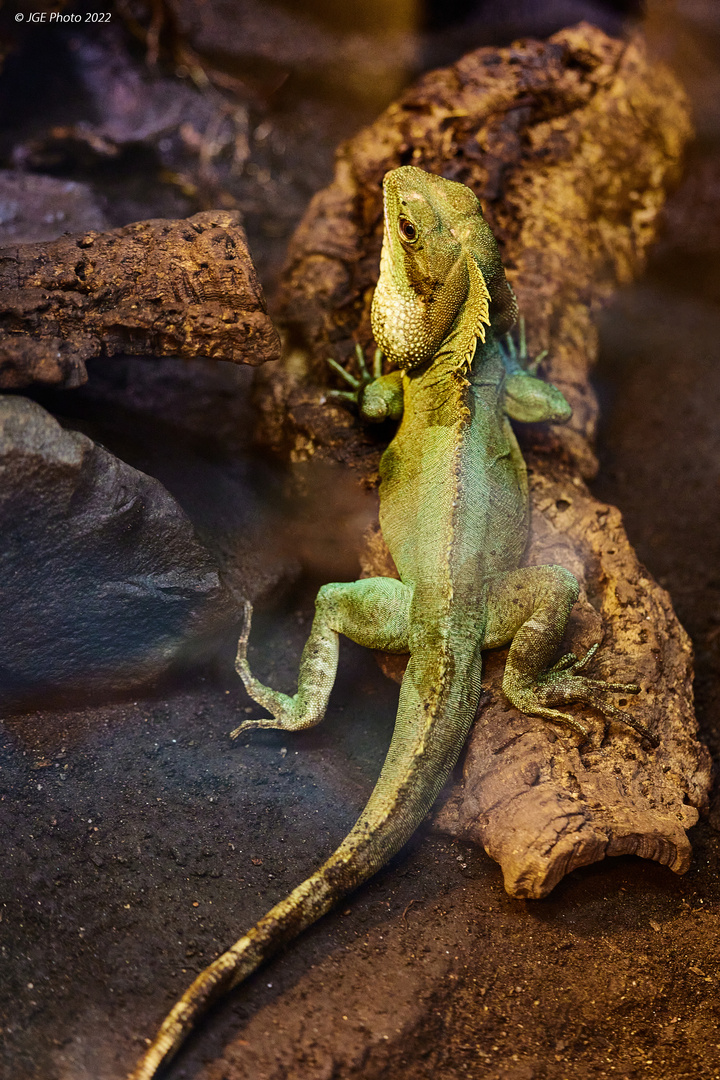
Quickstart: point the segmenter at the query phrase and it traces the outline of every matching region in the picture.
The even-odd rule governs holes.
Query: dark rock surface
[[[24,244],[54,240],[63,233],[106,229],[107,221],[89,185],[68,180],[8,170],[0,170],[0,248],[15,244]]]
[[[66,432],[44,409],[21,397],[0,397],[0,515],[4,542],[0,554],[0,608],[2,612],[0,658],[0,690],[5,703],[45,690],[101,688],[110,693],[157,679],[172,665],[205,655],[236,622],[237,603],[221,582],[216,564],[195,536],[191,524],[174,499],[157,481],[135,470],[78,432]]]
[[[307,463],[293,472],[251,441],[254,416],[250,390],[253,368],[224,362],[147,357],[90,360],[88,384],[79,389],[33,388],[34,399],[69,427],[82,432],[137,469],[158,479],[188,515],[202,543],[209,549],[234,595],[263,603],[293,584],[303,570],[320,580],[326,575],[341,580],[357,574],[357,539],[376,514],[376,500],[341,469],[321,462]],[[232,654],[217,661],[232,667]]]

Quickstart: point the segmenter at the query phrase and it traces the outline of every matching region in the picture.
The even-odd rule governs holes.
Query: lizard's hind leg
[[[508,573],[491,585],[488,600],[488,625],[483,646],[490,648],[511,642],[503,680],[503,689],[510,702],[525,713],[569,726],[585,740],[590,736],[584,724],[557,707],[577,702],[598,709],[606,718],[619,721],[631,727],[657,745],[657,738],[639,721],[607,700],[609,693],[636,694],[640,688],[634,684],[613,683],[587,677],[580,673],[597,652],[597,643],[581,659],[569,652],[552,666],[552,661],[564,633],[569,615],[578,595],[578,582],[569,571],[559,566],[525,567]]]
[[[337,671],[340,633],[366,647],[400,653],[408,651],[409,612],[412,590],[397,579],[376,577],[349,583],[334,583],[323,586],[318,592],[314,621],[301,658],[297,693],[291,696],[267,687],[252,675],[246,657],[252,607],[246,603],[244,627],[238,645],[236,668],[250,697],[270,712],[272,717],[245,721],[231,733],[233,738],[252,728],[272,728],[286,730],[301,730],[317,725],[324,716]]]

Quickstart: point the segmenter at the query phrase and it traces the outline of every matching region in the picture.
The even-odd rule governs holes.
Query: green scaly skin
[[[457,760],[474,719],[481,692],[481,650],[511,643],[502,687],[509,700],[524,713],[567,725],[583,739],[589,735],[583,724],[556,706],[578,701],[633,727],[642,735],[656,741],[642,724],[607,701],[608,692],[637,693],[637,686],[590,680],[580,673],[597,646],[581,661],[572,653],[551,666],[579,589],[573,574],[559,566],[519,567],[529,533],[527,471],[508,419],[565,422],[571,410],[561,392],[524,370],[510,341],[503,350],[498,343],[517,319],[517,306],[493,237],[469,188],[408,166],[389,172],[384,180],[385,230],[380,275],[373,302],[373,330],[379,346],[400,370],[355,384],[362,414],[368,419],[403,418],[381,461],[380,522],[402,580],[381,577],[323,586],[318,595],[314,623],[301,660],[297,693],[292,697],[267,688],[252,676],[245,658],[251,609],[238,648],[237,669],[250,696],[270,712],[271,718],[243,722],[233,735],[258,727],[300,731],[322,720],[336,674],[340,633],[369,648],[411,654],[401,689],[394,735],[380,777],[358,822],[327,862],[200,975],[171,1012],[130,1080],[150,1080],[175,1052],[207,1006],[236,985],[278,949],[373,874],[404,845],[428,811]]]

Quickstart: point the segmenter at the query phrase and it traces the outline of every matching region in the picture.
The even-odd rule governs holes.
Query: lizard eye
[[[399,217],[398,226],[401,237],[407,242],[412,243],[418,238],[418,232],[414,224],[408,219],[404,217]]]

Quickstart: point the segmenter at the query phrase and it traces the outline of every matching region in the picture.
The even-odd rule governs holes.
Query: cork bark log
[[[588,378],[598,349],[594,317],[616,288],[640,273],[667,189],[675,180],[690,126],[684,93],[667,70],[649,63],[640,38],[621,43],[582,23],[543,42],[523,41],[506,49],[478,49],[447,69],[431,72],[339,152],[332,184],[315,197],[291,244],[282,300],[292,348],[280,372],[261,379],[262,435],[295,460],[315,454],[350,464],[367,484],[376,483],[378,458],[391,432],[362,428],[354,416],[324,398],[330,377],[323,358],[330,354],[352,366],[354,342],[372,347],[369,314],[381,243],[381,179],[386,170],[408,162],[468,184],[475,190],[497,237],[526,321],[531,353],[549,349],[541,374],[561,388],[574,408],[567,427],[518,426],[531,480],[532,528],[525,562],[565,564],[583,587],[564,644],[578,653],[603,640],[591,672],[614,681],[637,681],[643,692],[623,704],[657,732],[662,744],[655,751],[632,732],[591,715],[592,743],[579,748],[574,735],[511,708],[500,689],[505,652],[486,653],[485,695],[465,754],[463,768],[436,814],[436,824],[451,835],[477,841],[501,864],[508,892],[521,897],[544,897],[569,870],[613,854],[634,852],[684,872],[692,855],[686,832],[706,804],[710,777],[708,754],[698,741],[692,698],[691,647],[666,594],[639,563],[623,530],[619,512],[594,500],[584,483],[597,470],[593,446],[598,407]],[[395,573],[379,532],[370,535],[363,558],[365,573]]]
[[[268,316],[262,291],[253,266],[238,211],[216,211],[199,213],[189,219],[141,221],[112,231],[65,236],[48,244],[26,244],[0,249],[0,389],[17,389],[36,383],[76,386],[87,380],[85,361],[92,357],[120,353],[191,358],[200,357],[254,364],[278,358],[281,349],[277,332]]]

